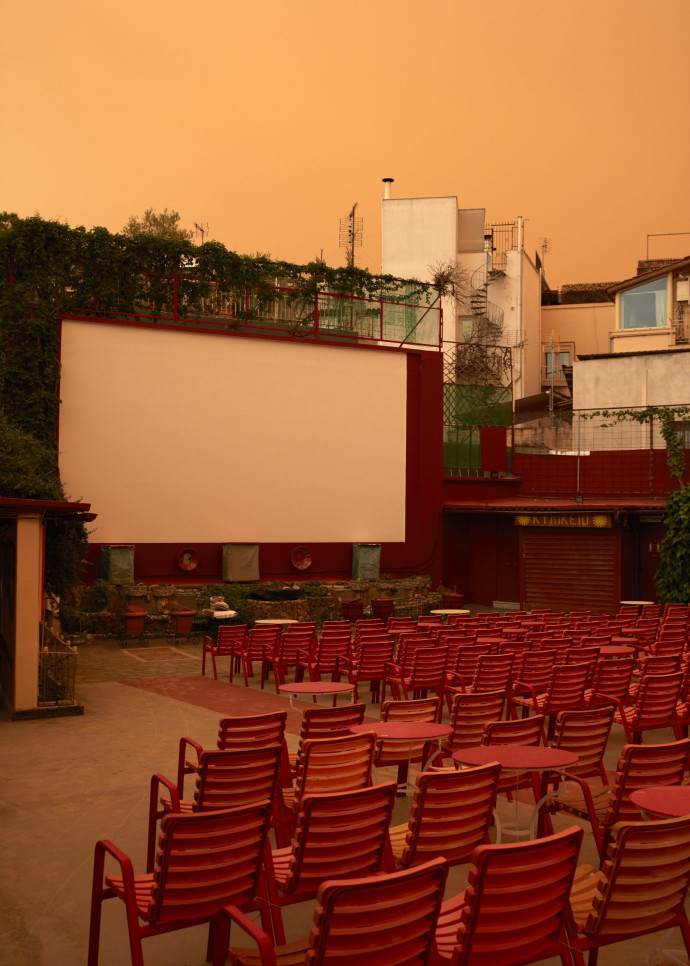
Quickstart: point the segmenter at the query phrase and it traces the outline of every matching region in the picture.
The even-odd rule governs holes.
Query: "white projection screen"
[[[406,353],[311,345],[66,320],[62,325],[59,449],[61,475],[68,498],[89,502],[97,516],[89,539],[97,543],[266,542],[397,542],[405,540]]]

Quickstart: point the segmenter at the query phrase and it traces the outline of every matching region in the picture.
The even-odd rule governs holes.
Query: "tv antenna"
[[[209,231],[209,224],[201,222],[194,222],[194,226],[197,232],[201,234],[201,244],[203,245],[204,241],[204,237]]]
[[[340,219],[339,242],[340,247],[345,247],[346,251],[346,260],[349,267],[354,267],[354,251],[356,247],[361,247],[363,235],[363,218],[355,215],[357,204],[355,202],[348,217]]]

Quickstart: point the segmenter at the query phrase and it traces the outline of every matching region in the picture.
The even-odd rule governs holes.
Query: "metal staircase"
[[[498,278],[504,276],[505,272],[501,270],[488,268],[487,265],[481,265],[472,275],[470,279],[470,286],[469,307],[474,317],[473,332],[469,341],[486,345],[496,345],[501,343],[503,331],[504,311],[487,297],[490,284]]]

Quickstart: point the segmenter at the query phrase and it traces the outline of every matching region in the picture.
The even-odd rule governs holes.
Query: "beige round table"
[[[355,685],[346,682],[309,681],[280,684],[278,690],[282,692],[290,694],[290,706],[294,709],[294,699],[304,695],[311,695],[315,702],[318,695],[333,695],[333,699],[334,707],[337,700],[337,695],[350,691],[350,702],[353,702]]]
[[[469,609],[457,608],[456,609],[450,608],[445,609],[435,609],[430,611],[431,615],[452,616],[465,616],[470,615],[471,611]]]
[[[267,619],[258,619],[254,621],[255,625],[286,625],[300,622],[294,619],[289,619],[269,618]]]

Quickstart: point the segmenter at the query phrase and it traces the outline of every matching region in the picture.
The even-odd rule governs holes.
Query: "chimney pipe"
[[[391,196],[391,184],[394,182],[394,178],[383,178],[382,181],[384,184],[384,200],[390,200]]]

